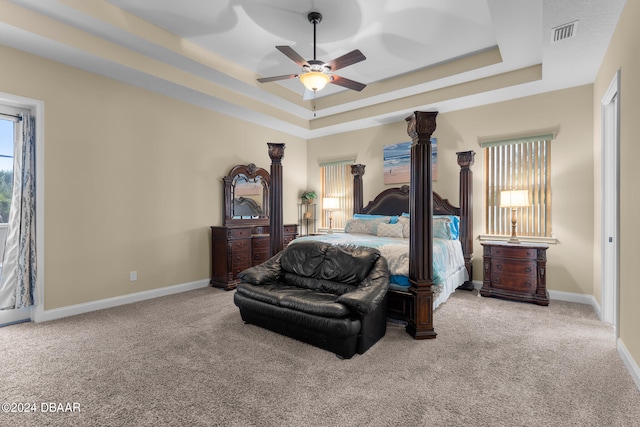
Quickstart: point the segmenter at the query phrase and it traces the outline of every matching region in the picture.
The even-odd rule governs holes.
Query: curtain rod
[[[15,118],[17,121],[21,121],[22,120],[22,116],[20,115],[14,115],[2,113],[0,113],[0,116],[3,116]]]

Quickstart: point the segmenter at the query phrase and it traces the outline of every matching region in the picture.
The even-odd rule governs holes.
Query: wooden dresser
[[[531,244],[527,243],[513,244],[505,242],[485,242],[480,244],[484,247],[483,258],[483,285],[479,293],[485,297],[496,297],[532,303],[545,306],[549,304],[549,298],[546,286],[546,251],[549,245],[543,244]]]
[[[238,284],[237,274],[247,268],[260,264],[269,258],[270,243],[269,226],[234,225],[232,226],[211,226],[212,250],[212,275],[210,283],[214,286],[227,290],[233,290]],[[284,247],[298,235],[297,224],[284,225]]]

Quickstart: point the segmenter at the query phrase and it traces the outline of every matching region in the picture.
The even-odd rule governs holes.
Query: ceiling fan
[[[316,25],[322,21],[322,15],[318,12],[310,12],[308,15],[308,21],[314,25],[314,39],[313,43],[314,49],[313,60],[306,60],[293,49],[289,46],[276,46],[276,48],[302,68],[302,72],[297,74],[290,74],[256,79],[258,82],[263,83],[294,78],[299,78],[305,87],[314,94],[325,87],[327,83],[332,83],[356,91],[360,91],[366,87],[365,84],[333,74],[334,71],[367,59],[360,50],[357,49],[330,61],[324,62],[316,59]]]

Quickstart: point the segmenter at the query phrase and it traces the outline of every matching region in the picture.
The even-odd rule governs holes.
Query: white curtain
[[[35,133],[35,117],[24,113],[20,125],[19,136],[14,148],[14,173],[13,190],[2,269],[0,280],[0,309],[17,309],[34,305],[37,272],[36,263],[35,206],[35,150],[36,146]]]

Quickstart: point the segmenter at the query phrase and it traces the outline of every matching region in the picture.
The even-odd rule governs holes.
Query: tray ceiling
[[[413,110],[450,111],[593,82],[625,0],[593,0],[582,2],[571,0],[359,0],[347,2],[340,0],[79,0],[0,0],[0,43],[177,98],[304,138],[311,138],[401,120]],[[368,85],[361,93],[330,84],[311,100],[303,100],[304,87],[297,79],[259,84],[255,78],[300,72],[298,66],[275,48],[276,44],[290,46],[306,59],[313,59],[313,27],[306,18],[309,11],[320,11],[324,18],[317,26],[317,58],[325,62],[358,48],[368,59],[340,70],[337,74]],[[577,21],[573,36],[553,43],[555,28]]]

